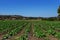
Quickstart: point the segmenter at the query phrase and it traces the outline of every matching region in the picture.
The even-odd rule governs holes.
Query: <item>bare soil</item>
[[[30,27],[30,31],[28,35],[28,40],[36,40],[38,39],[34,37],[33,34],[33,24],[31,24]]]
[[[0,33],[0,40],[2,40],[3,35]]]
[[[49,40],[58,40],[58,38],[53,37],[55,36],[49,35],[48,39],[49,37]]]
[[[6,32],[0,33],[0,40],[2,40],[4,34],[5,36],[5,34],[9,32],[4,31]]]

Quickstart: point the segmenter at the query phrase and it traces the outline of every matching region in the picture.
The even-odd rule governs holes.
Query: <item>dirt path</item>
[[[34,24],[31,24],[30,31],[28,35],[28,40],[43,40],[41,39],[33,36],[33,34]]]
[[[3,35],[1,33],[0,36],[0,40],[2,40]]]
[[[33,36],[33,24],[31,24],[30,27],[30,31],[28,35],[28,40],[38,40],[34,37]]]
[[[48,36],[49,40],[58,40],[58,38],[53,37],[55,36],[50,35]]]

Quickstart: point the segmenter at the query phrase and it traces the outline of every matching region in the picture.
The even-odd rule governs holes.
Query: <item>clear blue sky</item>
[[[50,17],[57,16],[57,9],[60,3],[60,1],[58,0],[0,0],[0,15],[18,15],[29,16],[40,17],[38,16],[43,17]]]

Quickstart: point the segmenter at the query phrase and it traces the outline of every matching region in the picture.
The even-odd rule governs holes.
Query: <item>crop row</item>
[[[20,22],[20,23],[18,22],[16,25],[16,26],[12,26],[11,28],[15,28],[9,31],[9,30],[7,30],[8,33],[5,34],[2,39],[2,40],[5,40],[17,34],[18,32],[21,31],[21,29],[27,24],[27,22],[26,23],[25,22]],[[15,24],[14,25],[15,25]]]
[[[39,38],[47,37],[47,36],[51,35],[59,39],[60,39],[60,32],[56,30],[58,30],[60,30],[60,28],[60,27],[59,26],[60,26],[60,25],[58,25],[57,25],[58,27],[56,27],[56,24],[59,24],[59,23],[54,24],[56,23],[50,22],[38,22],[36,23],[35,21],[34,25],[35,23],[34,30],[34,36],[38,37]],[[59,29],[56,29],[58,28],[59,28]]]
[[[31,23],[27,24],[23,34],[21,35],[19,35],[21,36],[15,39],[17,40],[28,40],[28,35],[30,31],[30,24]]]
[[[28,36],[30,31],[32,30],[30,30],[31,26],[31,22],[33,25],[33,31],[32,29],[33,33],[33,37],[34,36],[38,38],[44,38],[44,40],[49,40],[48,36],[49,37],[51,35],[55,37],[56,38],[60,39],[60,22],[56,22],[48,21],[37,21],[39,22],[36,21],[32,22],[34,21],[29,22],[31,21],[0,21],[0,33],[8,32],[5,34],[4,33],[3,40],[5,40],[12,37],[12,36],[16,36],[14,35],[19,34],[17,33],[23,29],[24,26],[25,28],[24,33],[18,37],[16,37],[16,40],[28,40]]]

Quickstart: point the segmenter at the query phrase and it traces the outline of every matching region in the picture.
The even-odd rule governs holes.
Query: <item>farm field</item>
[[[0,40],[60,40],[60,21],[46,21],[32,20],[0,20]]]

